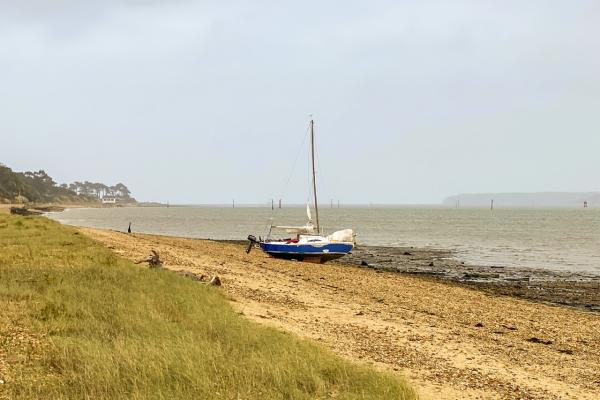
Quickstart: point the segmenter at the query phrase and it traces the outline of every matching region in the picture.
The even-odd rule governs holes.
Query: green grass
[[[343,360],[324,349],[294,336],[250,322],[234,312],[219,290],[181,277],[167,270],[153,270],[133,264],[72,229],[41,217],[0,216],[0,378],[6,382],[0,385],[0,398],[21,399],[188,399],[414,399],[414,393],[401,378]]]

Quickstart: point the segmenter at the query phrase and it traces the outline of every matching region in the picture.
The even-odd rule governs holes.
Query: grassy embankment
[[[413,399],[413,391],[398,377],[345,361],[311,343],[300,340],[292,335],[257,325],[236,314],[218,290],[179,276],[167,270],[154,270],[134,265],[74,230],[42,217],[22,217],[0,214],[0,380],[0,398],[93,398],[97,399],[138,398],[174,399],[179,398],[268,399]]]

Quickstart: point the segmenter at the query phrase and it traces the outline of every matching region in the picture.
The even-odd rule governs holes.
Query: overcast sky
[[[303,202],[307,196],[307,151],[305,139],[310,113],[316,120],[320,195],[325,203],[332,197],[347,203],[439,203],[447,195],[468,192],[539,191],[600,191],[600,1],[590,1],[208,1],[108,0],[89,2],[73,0],[0,0],[0,161],[17,170],[44,169],[60,182],[85,180],[127,184],[138,199],[190,203],[264,202],[280,197],[289,202]]]

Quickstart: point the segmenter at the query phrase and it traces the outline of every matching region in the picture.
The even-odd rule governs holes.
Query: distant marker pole
[[[232,208],[235,208],[235,199],[232,199]]]
[[[282,207],[282,201],[280,198],[279,201],[278,208],[281,209]]]
[[[493,210],[494,205],[494,201],[492,198],[491,203],[490,210]]]

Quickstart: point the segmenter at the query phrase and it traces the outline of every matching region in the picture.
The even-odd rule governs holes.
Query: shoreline
[[[455,258],[451,250],[426,249],[411,247],[398,247],[364,246],[359,245],[348,255],[339,260],[338,264],[347,264],[380,270],[424,277],[430,279],[448,282],[494,294],[508,296],[600,313],[600,275],[523,267],[489,266],[466,263]]]
[[[424,277],[428,279],[447,282],[493,294],[525,299],[542,303],[571,307],[600,314],[600,275],[589,272],[564,271],[553,269],[511,266],[483,265],[461,260],[455,255],[457,250],[401,246],[397,247],[364,245],[358,244],[352,253],[332,263],[370,268],[380,271],[388,271],[404,274]],[[212,240],[220,243],[247,244],[246,240],[182,237],[197,240]],[[72,225],[78,228],[95,228]],[[64,205],[65,209],[71,206]],[[143,207],[139,204],[135,207]],[[147,234],[161,235],[156,233]]]
[[[359,239],[359,245],[382,246],[406,248],[413,245],[421,250],[432,250],[439,253],[443,252],[480,270],[494,266],[496,272],[504,266],[507,270],[517,268],[522,269],[515,278],[525,278],[529,269],[535,274],[535,270],[571,273],[575,276],[600,276],[600,268],[597,261],[600,256],[593,234],[593,226],[588,226],[596,220],[595,214],[581,214],[582,221],[569,216],[567,229],[564,233],[565,240],[560,240],[562,232],[546,229],[538,235],[525,234],[525,243],[521,238],[529,223],[542,223],[541,218],[549,218],[553,225],[564,220],[562,213],[541,216],[520,213],[490,220],[487,215],[483,216],[472,210],[463,210],[457,215],[428,210],[423,211],[415,210],[390,215],[400,219],[383,233],[374,228],[373,222],[385,217],[387,213],[369,214],[368,210],[341,212],[332,209],[330,217],[343,218],[346,224],[348,218],[358,218],[356,225],[365,228]],[[209,210],[198,210],[188,211],[180,207],[174,207],[172,211],[146,210],[141,207],[130,212],[125,210],[71,211],[63,215],[53,214],[51,218],[69,224],[86,225],[90,227],[121,230],[127,228],[127,222],[133,218],[133,227],[136,232],[154,234],[163,234],[202,239],[236,240],[245,239],[249,233],[266,233],[264,226],[256,228],[257,221],[254,216],[266,220],[268,211],[253,210],[249,212],[213,207]],[[503,222],[515,218],[523,222],[514,229]],[[413,214],[423,218],[424,228],[414,225]],[[453,236],[456,229],[462,229],[464,223],[467,228],[464,235]],[[447,218],[450,223],[438,226],[437,218]],[[504,233],[489,235],[485,232],[487,228]],[[295,213],[288,211],[284,218],[295,218]],[[470,271],[472,281],[477,279],[477,271]],[[416,233],[410,233],[416,229],[425,229]],[[440,275],[449,275],[436,269]]]
[[[525,299],[542,303],[575,308],[600,314],[600,275],[537,268],[502,266],[487,266],[468,263],[455,258],[452,250],[433,249],[429,248],[357,245],[351,253],[329,264],[346,265],[413,276],[449,283],[482,291],[487,293]],[[195,240],[204,240],[241,245],[247,245],[247,241],[237,240],[197,239],[189,238]]]
[[[600,319],[597,313],[486,292],[460,283],[425,276],[339,263],[313,264],[273,259],[258,250],[246,255],[242,243],[170,237],[87,228],[78,228],[81,232],[100,242],[116,253],[132,260],[143,259],[152,250],[158,251],[167,268],[189,277],[218,275],[223,283],[223,290],[235,310],[252,320],[309,338],[348,358],[407,376],[418,390],[422,399],[562,399],[566,398],[595,399],[600,388]],[[441,253],[430,254],[439,258]]]

